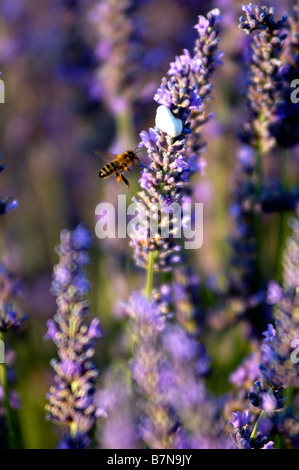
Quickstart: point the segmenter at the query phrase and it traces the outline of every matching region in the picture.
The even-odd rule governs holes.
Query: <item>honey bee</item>
[[[105,165],[99,172],[99,178],[103,179],[115,174],[117,182],[120,183],[122,180],[128,188],[130,187],[129,182],[125,176],[123,172],[128,171],[131,175],[132,173],[129,167],[134,164],[135,160],[140,161],[136,154],[139,151],[133,150],[128,150],[118,155],[119,156],[108,154],[115,158],[110,162]],[[107,155],[107,153],[99,151],[94,152],[99,156]]]

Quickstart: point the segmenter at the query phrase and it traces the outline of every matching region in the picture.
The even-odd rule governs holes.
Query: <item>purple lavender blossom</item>
[[[276,118],[270,128],[271,132],[280,146],[288,148],[293,147],[299,142],[299,135],[297,123],[299,119],[299,104],[292,102],[292,90],[291,85],[294,80],[298,79],[299,75],[299,7],[297,3],[288,15],[286,24],[287,36],[283,52],[282,59],[283,65],[280,72],[282,84],[282,100],[276,111]]]
[[[92,360],[94,353],[94,339],[102,336],[98,318],[93,319],[90,325],[84,324],[89,313],[88,306],[85,296],[89,291],[90,285],[86,277],[85,268],[89,261],[87,250],[91,244],[91,234],[80,224],[73,232],[65,230],[61,231],[61,242],[57,250],[60,257],[60,262],[54,269],[52,287],[52,292],[57,298],[57,313],[53,320],[49,320],[45,339],[51,339],[57,345],[59,359],[52,359],[51,364],[55,372],[55,385],[51,387],[47,397],[50,402],[46,405],[47,419],[56,423],[70,428],[70,433],[63,437],[58,448],[85,448],[90,444],[88,433],[95,423],[96,415],[96,408],[94,404],[95,382],[98,372]]]
[[[279,410],[283,407],[284,399],[282,392],[282,388],[276,389],[268,389],[263,386],[260,381],[256,381],[254,385],[256,387],[249,392],[248,396],[253,406],[257,407],[265,411],[270,416],[275,410]]]
[[[165,360],[164,354],[161,348],[160,336],[165,327],[165,316],[162,315],[156,302],[147,300],[141,293],[136,292],[132,294],[127,306],[127,312],[131,320],[132,330],[135,346],[131,369],[133,378],[137,385],[137,391],[143,397],[140,403],[141,410],[140,437],[149,447],[158,449],[171,448],[175,432],[175,417],[171,411],[168,399],[169,389],[168,369]]]
[[[299,263],[298,259],[299,243],[299,225],[298,216],[292,219],[291,224],[293,231],[293,235],[287,240],[286,247],[283,259],[283,288],[281,288],[274,307],[275,327],[271,326],[271,331],[265,335],[266,337],[262,349],[262,362],[261,371],[264,378],[272,388],[282,387],[298,387],[299,383],[298,378],[298,363],[292,361],[292,341],[299,337],[299,325],[297,312],[298,308],[298,287],[299,283],[298,270]]]
[[[277,303],[281,300],[282,296],[282,290],[279,284],[275,281],[270,281],[268,285],[267,296],[267,303],[271,305],[273,305]]]
[[[136,400],[136,395],[132,386],[132,379],[127,368],[127,363],[116,364],[112,364],[105,373],[101,389],[96,393],[95,402],[98,408],[102,409],[103,421],[100,426],[100,438],[99,436],[100,447],[106,449],[134,449],[139,447],[140,443],[138,438]]]
[[[209,361],[201,344],[191,335],[184,330],[181,325],[171,325],[166,323],[167,307],[163,302],[145,299],[141,293],[136,292],[132,296],[127,306],[127,312],[131,319],[132,330],[134,341],[134,351],[131,369],[138,393],[141,397],[139,401],[141,414],[140,425],[140,436],[150,448],[189,448],[193,445],[198,447],[200,438],[202,442],[210,437],[216,447],[221,447],[220,442],[224,441],[216,404],[209,396],[202,380],[209,367]],[[169,294],[165,291],[161,299]]]
[[[282,289],[275,284],[275,296],[277,301],[275,305],[274,316],[276,321],[275,326],[268,324],[268,329],[263,334],[265,338],[261,348],[261,358],[260,371],[262,376],[261,380],[256,381],[248,396],[253,406],[261,410],[259,418],[254,429],[254,440],[260,436],[256,433],[257,423],[266,414],[268,422],[268,431],[273,428],[279,431],[284,428],[284,435],[288,434],[288,439],[298,448],[298,417],[293,408],[286,406],[286,399],[292,404],[291,388],[298,387],[298,361],[292,357],[293,341],[299,338],[298,319],[296,313],[298,309],[298,265],[299,227],[298,218],[294,218],[292,222],[293,236],[288,240],[283,262],[284,270],[283,275],[284,285]],[[252,448],[252,434],[248,442],[248,432],[244,442],[244,431],[235,433],[234,438],[238,446],[242,448]],[[284,387],[289,390],[288,396],[284,397]],[[261,448],[273,448],[267,446]]]
[[[180,269],[175,270],[171,287],[172,293],[168,295],[174,304],[175,320],[187,331],[197,337],[200,332],[201,332],[203,320],[202,312],[200,310],[200,305],[199,290],[200,282],[198,277],[194,272],[191,267],[185,267],[187,268],[180,267]]]
[[[251,415],[248,411],[244,411],[242,414],[240,411],[236,411],[238,412],[233,413],[233,418],[231,422],[233,425],[235,429],[241,429],[245,427],[250,421],[251,417]]]
[[[164,78],[154,98],[160,105],[165,107],[163,115],[168,115],[168,129],[170,124],[175,128],[170,131],[161,130],[161,124],[157,123],[156,127],[147,133],[144,131],[140,134],[142,141],[139,146],[146,146],[151,164],[143,169],[140,184],[143,189],[135,199],[140,209],[148,215],[153,207],[170,207],[173,202],[178,203],[182,208],[183,198],[187,191],[191,169],[185,156],[186,146],[186,138],[191,132],[190,118],[193,111],[201,112],[201,105],[209,93],[210,87],[208,80],[216,64],[215,53],[218,42],[217,34],[214,30],[219,18],[219,10],[208,13],[208,22],[203,30],[203,18],[199,17],[199,30],[201,35],[196,44],[193,55],[187,50],[172,63],[168,72],[169,78]],[[131,243],[135,250],[135,259],[138,266],[147,267],[149,252],[156,252],[157,256],[154,265],[155,270],[170,271],[171,266],[181,262],[181,253],[182,247],[173,236],[172,228],[178,221],[173,214],[173,220],[169,227],[169,235],[167,239],[162,236],[151,237],[149,229],[136,233]],[[164,222],[157,221],[158,234]]]
[[[274,443],[271,441],[266,442],[268,438],[260,432],[257,432],[253,437],[250,428],[250,422],[252,417],[251,413],[246,410],[242,413],[239,411],[233,413],[233,418],[231,422],[234,428],[234,431],[231,435],[232,440],[235,448],[244,449],[263,449],[272,448]]]
[[[267,442],[269,443],[264,444],[263,448],[262,446],[261,449],[273,449],[274,447],[274,442],[272,441]]]
[[[174,325],[168,324],[165,329],[162,337],[163,350],[167,356],[168,370],[168,401],[171,407],[175,411],[186,439],[188,441],[191,448],[223,448],[227,447],[226,438],[224,432],[224,423],[221,417],[221,400],[218,400],[209,393],[204,380],[210,369],[210,360],[206,353],[204,345],[197,340],[193,335],[185,331],[181,325]]]
[[[258,379],[260,375],[259,365],[260,363],[260,353],[251,354],[245,358],[241,365],[230,375],[230,382],[234,384],[239,390],[248,390],[252,383]]]
[[[96,72],[96,82],[93,88],[93,93],[99,95],[106,102],[108,107],[116,114],[120,114],[125,113],[136,94],[136,83],[138,75],[136,72],[136,66],[140,61],[140,46],[133,13],[135,6],[133,0],[109,0],[107,1],[98,1],[90,14],[90,20],[94,27],[98,40],[98,44],[96,50],[96,58],[99,63],[99,66]]]
[[[282,56],[284,52],[286,36],[285,32],[286,16],[279,21],[274,20],[274,8],[261,7],[251,4],[242,6],[246,16],[240,18],[240,29],[251,36],[251,47],[249,56],[250,70],[250,78],[248,92],[248,103],[250,118],[245,127],[244,133],[240,136],[242,140],[251,146],[242,149],[235,172],[235,186],[233,195],[232,214],[235,220],[235,227],[230,242],[232,248],[231,269],[228,292],[231,300],[237,297],[241,302],[239,314],[244,313],[250,314],[253,308],[261,313],[265,298],[265,294],[260,285],[260,270],[258,265],[256,220],[257,212],[263,211],[267,212],[291,210],[296,200],[296,195],[280,190],[274,191],[267,188],[262,188],[262,169],[261,154],[269,152],[275,146],[275,139],[271,133],[272,125],[280,126],[277,110],[283,102],[283,85],[284,66]],[[271,296],[279,295],[278,289],[274,289],[275,285],[271,284],[268,291],[268,302],[271,302]]]
[[[163,285],[159,292],[154,289],[151,301],[146,299],[138,291],[132,295],[127,307],[127,311],[131,319],[134,345],[134,350],[131,371],[137,386],[137,392],[142,397],[140,401],[141,412],[140,431],[141,438],[152,448],[223,448],[228,446],[224,432],[224,423],[220,415],[222,401],[214,398],[207,389],[204,380],[210,368],[210,361],[203,344],[198,341],[197,334],[195,311],[192,307],[192,284],[180,285],[178,281],[182,278],[178,276],[172,286]],[[172,317],[178,321],[173,325],[170,321]]]
[[[159,309],[169,318],[174,318],[176,322],[180,324],[183,328],[195,337],[200,333],[203,319],[200,309],[199,287],[200,285],[199,279],[190,266],[181,266],[173,271],[173,278],[171,284],[162,284],[159,289],[154,289],[152,296],[155,301],[159,304]]]
[[[187,148],[188,164],[194,154],[198,158],[205,150],[206,144],[202,142],[201,136],[202,126],[208,122],[212,116],[207,110],[207,101],[211,98],[212,84],[210,83],[211,77],[218,65],[223,64],[222,59],[223,53],[218,50],[218,44],[220,39],[219,34],[219,24],[222,19],[219,9],[215,8],[208,13],[206,19],[203,15],[198,17],[199,21],[195,28],[198,32],[199,36],[196,41],[194,50],[198,62],[202,65],[197,69],[196,78],[198,89],[198,93],[202,100],[202,104],[199,110],[193,110],[191,113],[191,126],[192,132],[187,139]],[[201,156],[201,165],[204,160]],[[191,168],[191,173],[193,172]]]
[[[0,332],[5,332],[9,330],[14,330],[19,329],[19,328],[25,319],[27,317],[25,316],[20,317],[16,311],[15,311],[11,305],[2,305],[0,308]]]
[[[228,301],[229,303],[237,298],[240,302],[240,307],[234,316],[242,314],[250,307],[250,299],[256,292],[255,280],[256,274],[256,242],[254,228],[254,213],[253,209],[255,199],[254,166],[253,151],[249,146],[244,146],[239,149],[237,162],[234,174],[234,185],[232,197],[231,214],[234,220],[234,228],[229,240],[231,248],[230,266],[228,288]]]
[[[5,363],[0,356],[0,377],[1,382],[0,387],[0,429],[2,426],[1,419],[3,416],[3,426],[8,439],[9,446],[16,449],[19,444],[16,433],[12,408],[20,408],[20,401],[18,395],[15,391],[10,389],[10,385],[15,379],[12,367],[14,356],[13,351],[8,349],[7,343],[4,351],[4,342],[5,336],[8,331],[19,329],[26,317],[25,315],[20,316],[14,308],[12,303],[14,299],[19,293],[19,282],[17,282],[4,264],[0,264],[0,346],[1,348],[0,355],[5,354]]]
[[[264,341],[265,343],[271,341],[274,337],[276,335],[276,331],[272,324],[268,324],[268,328],[265,332],[261,333],[265,336]]]
[[[19,283],[14,278],[3,263],[0,266],[0,332],[3,333],[7,332],[9,330],[17,330],[21,325],[26,318],[26,315],[19,315],[17,311],[13,308],[12,301],[13,297],[17,295],[19,291]]]
[[[262,6],[263,7],[251,5],[243,6],[246,16],[240,18],[240,29],[246,33],[251,35],[252,39],[250,54],[250,81],[247,93],[250,119],[247,123],[241,136],[245,143],[249,143],[261,154],[266,153],[274,147],[275,141],[270,132],[270,126],[277,118],[276,112],[282,100],[281,93],[282,84],[280,74],[280,70],[283,65],[281,58],[283,48],[284,40],[286,36],[283,30],[286,19],[286,16],[276,22],[273,15],[275,9]]]

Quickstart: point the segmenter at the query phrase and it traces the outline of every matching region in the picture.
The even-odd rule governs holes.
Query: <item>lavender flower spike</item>
[[[17,330],[26,318],[26,315],[20,316],[14,308],[11,302],[12,298],[18,294],[19,287],[19,283],[15,281],[12,275],[8,270],[6,266],[2,262],[0,265],[0,334],[6,332],[10,330]]]
[[[96,84],[95,82],[93,93],[100,96],[106,103],[109,108],[116,114],[125,112],[129,107],[134,97],[135,88],[137,84],[136,64],[140,62],[139,51],[140,47],[139,43],[135,18],[136,2],[129,0],[107,0],[96,2],[90,14],[90,20],[98,41],[95,57],[99,64],[96,70]]]
[[[233,424],[234,431],[231,435],[232,440],[235,448],[244,449],[269,449],[273,448],[274,443],[271,441],[266,442],[268,438],[259,432],[254,436],[253,435],[249,426],[250,426],[251,415],[249,411],[245,410],[242,414],[240,411],[233,413],[233,418],[230,424]]]
[[[15,427],[15,420],[13,415],[12,408],[18,408],[21,404],[17,393],[9,387],[14,378],[13,370],[11,366],[14,361],[14,352],[8,349],[6,344],[4,349],[4,340],[5,336],[8,331],[17,330],[21,325],[26,317],[26,315],[20,316],[13,306],[12,302],[14,298],[18,296],[19,286],[19,282],[15,280],[5,265],[1,262],[0,267],[0,419],[3,412],[3,408],[5,411],[5,427],[4,434],[7,433],[8,441],[10,448],[18,448],[19,444]],[[2,433],[2,418],[0,421],[0,436]],[[2,357],[5,352],[5,361]]]
[[[169,401],[169,395],[172,391],[168,378],[169,374],[168,365],[165,356],[161,347],[161,335],[165,328],[166,324],[166,319],[164,314],[162,314],[158,304],[148,300],[139,292],[134,292],[131,297],[127,305],[127,313],[130,318],[135,347],[131,368],[133,378],[137,386],[137,390],[142,398],[139,401],[142,414],[140,425],[140,437],[150,448],[157,449],[168,449],[172,447],[176,429],[176,418],[173,414]]]
[[[196,76],[196,80],[200,96],[202,100],[202,105],[199,111],[196,110],[191,112],[191,125],[192,133],[188,136],[187,143],[187,155],[190,159],[196,155],[197,157],[205,151],[206,144],[201,142],[201,127],[208,122],[212,115],[207,112],[206,103],[211,97],[212,85],[210,82],[211,77],[215,69],[218,64],[223,64],[222,59],[223,53],[217,49],[220,38],[218,25],[221,19],[220,12],[218,8],[208,11],[207,18],[200,16],[198,23],[194,28],[198,30],[199,36],[196,41],[194,51],[201,66],[198,70]],[[200,165],[204,164],[203,158]]]
[[[91,246],[91,234],[80,224],[73,232],[65,230],[61,232],[61,242],[58,248],[60,259],[59,265],[55,265],[52,286],[52,292],[57,298],[57,313],[53,320],[48,321],[48,330],[44,339],[52,339],[57,346],[59,359],[52,359],[51,364],[55,372],[55,385],[51,387],[47,397],[50,402],[46,405],[47,419],[70,428],[70,434],[63,437],[58,448],[86,448],[89,444],[88,432],[94,425],[97,412],[94,404],[95,382],[98,372],[92,360],[94,353],[94,340],[102,335],[98,318],[93,319],[89,325],[84,324],[89,312],[85,296],[89,291],[90,285],[85,274],[85,268],[89,261],[86,250]]]
[[[212,69],[207,69],[207,58],[195,47],[193,55],[187,50],[170,64],[170,68],[168,72],[169,78],[163,78],[161,85],[154,97],[160,106],[157,112],[155,129],[150,129],[148,133],[144,131],[140,134],[142,141],[139,146],[146,146],[151,163],[143,169],[141,178],[139,181],[143,191],[138,192],[138,196],[135,200],[139,212],[147,216],[160,211],[161,221],[158,216],[155,221],[156,227],[155,235],[151,231],[148,224],[132,234],[131,244],[135,250],[135,259],[138,266],[147,267],[149,252],[156,252],[154,270],[170,271],[171,266],[180,262],[182,246],[178,243],[179,237],[176,238],[175,229],[179,227],[180,221],[176,209],[183,207],[184,196],[189,183],[191,168],[185,155],[186,149],[186,140],[191,131],[190,117],[192,111],[200,111],[202,103],[202,98],[208,96],[207,83],[204,83],[203,77],[208,76]],[[219,17],[219,10],[208,13],[209,25],[217,23],[215,16]],[[200,35],[207,25],[200,16],[197,28]],[[206,48],[207,52],[212,53],[210,49]],[[213,33],[209,27],[209,34]],[[174,210],[173,203],[177,204]]]
[[[273,8],[255,6],[251,5],[243,6],[246,16],[240,18],[240,23],[239,28],[252,36],[252,41],[250,55],[250,79],[248,91],[248,106],[250,114],[250,118],[244,130],[242,137],[244,141],[254,147],[259,153],[266,153],[274,147],[275,143],[275,139],[271,136],[270,128],[277,119],[277,110],[282,101],[282,95],[281,91],[282,85],[281,71],[283,64],[281,56],[286,35],[283,31],[286,17],[276,22],[273,16]]]
[[[272,387],[276,389],[281,386],[299,388],[299,368],[298,361],[293,359],[294,343],[299,337],[299,321],[298,317],[299,299],[299,293],[298,289],[299,283],[299,260],[298,256],[299,250],[299,207],[297,210],[297,216],[291,219],[292,235],[287,241],[283,259],[283,287],[279,289],[276,299],[270,299],[272,304],[272,300],[276,300],[274,307],[275,329],[272,325],[268,331],[264,333],[265,338],[262,347],[262,361],[261,370],[264,380]]]

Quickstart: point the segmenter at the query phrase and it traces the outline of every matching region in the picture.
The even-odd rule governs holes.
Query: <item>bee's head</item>
[[[128,153],[128,155],[132,162],[136,161],[134,160],[140,161],[138,157],[137,156],[135,151],[129,150]]]
[[[132,161],[135,159],[135,155],[134,151],[130,150],[129,149],[127,153],[129,157]]]

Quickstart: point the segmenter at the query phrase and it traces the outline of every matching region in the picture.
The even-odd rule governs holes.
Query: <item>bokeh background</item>
[[[208,293],[210,288],[215,292],[225,287],[229,251],[228,238],[232,225],[229,209],[234,165],[239,144],[236,134],[247,115],[244,91],[246,87],[246,73],[244,61],[248,39],[237,27],[242,5],[241,1],[152,0],[132,1],[124,24],[116,10],[110,14],[111,24],[106,23],[106,43],[100,33],[98,7],[112,2],[88,0],[0,0],[0,68],[5,86],[5,103],[0,105],[0,149],[6,169],[0,176],[1,196],[12,195],[20,206],[1,219],[0,255],[21,282],[22,292],[17,308],[29,315],[25,325],[12,341],[16,354],[14,387],[19,392],[22,405],[18,411],[23,444],[27,448],[53,448],[57,442],[57,429],[44,419],[45,395],[53,379],[49,361],[56,353],[53,345],[43,340],[47,320],[55,314],[55,299],[50,292],[52,270],[58,259],[55,250],[62,228],[72,229],[81,221],[94,233],[96,205],[104,201],[115,202],[118,194],[127,194],[128,204],[138,189],[139,170],[134,170],[129,191],[114,180],[99,180],[98,171],[104,163],[93,153],[97,149],[118,152],[138,145],[140,132],[153,126],[156,106],[153,96],[171,61],[185,48],[191,48],[196,36],[194,25],[199,14],[204,14],[213,7],[219,7],[223,15],[220,49],[224,52],[224,65],[216,70],[210,110],[216,115],[204,128],[204,139],[208,144],[206,173],[193,181],[197,200],[204,203],[204,246],[192,255],[192,263],[204,286],[202,296],[206,305],[213,307],[213,302]],[[128,240],[98,240],[94,235],[94,247],[91,253],[90,278],[93,286],[90,300],[92,314],[100,317],[104,335],[98,347],[97,362],[102,372],[123,353],[119,338],[125,323],[119,307],[133,289],[144,286],[144,272],[135,267]],[[208,383],[216,395],[230,390],[229,375],[252,347],[245,340],[248,324],[245,319],[220,331],[213,325],[205,334],[206,347],[212,359],[213,374]],[[263,274],[268,279],[276,277],[278,215],[264,216],[264,234],[261,241]],[[295,147],[287,163],[286,183],[291,187],[295,184],[298,151]],[[113,39],[122,34],[126,37],[129,29],[130,44],[117,52],[120,63],[113,55]],[[278,16],[292,4],[287,0],[273,2]],[[274,157],[268,165],[268,177],[278,175],[278,162]]]

